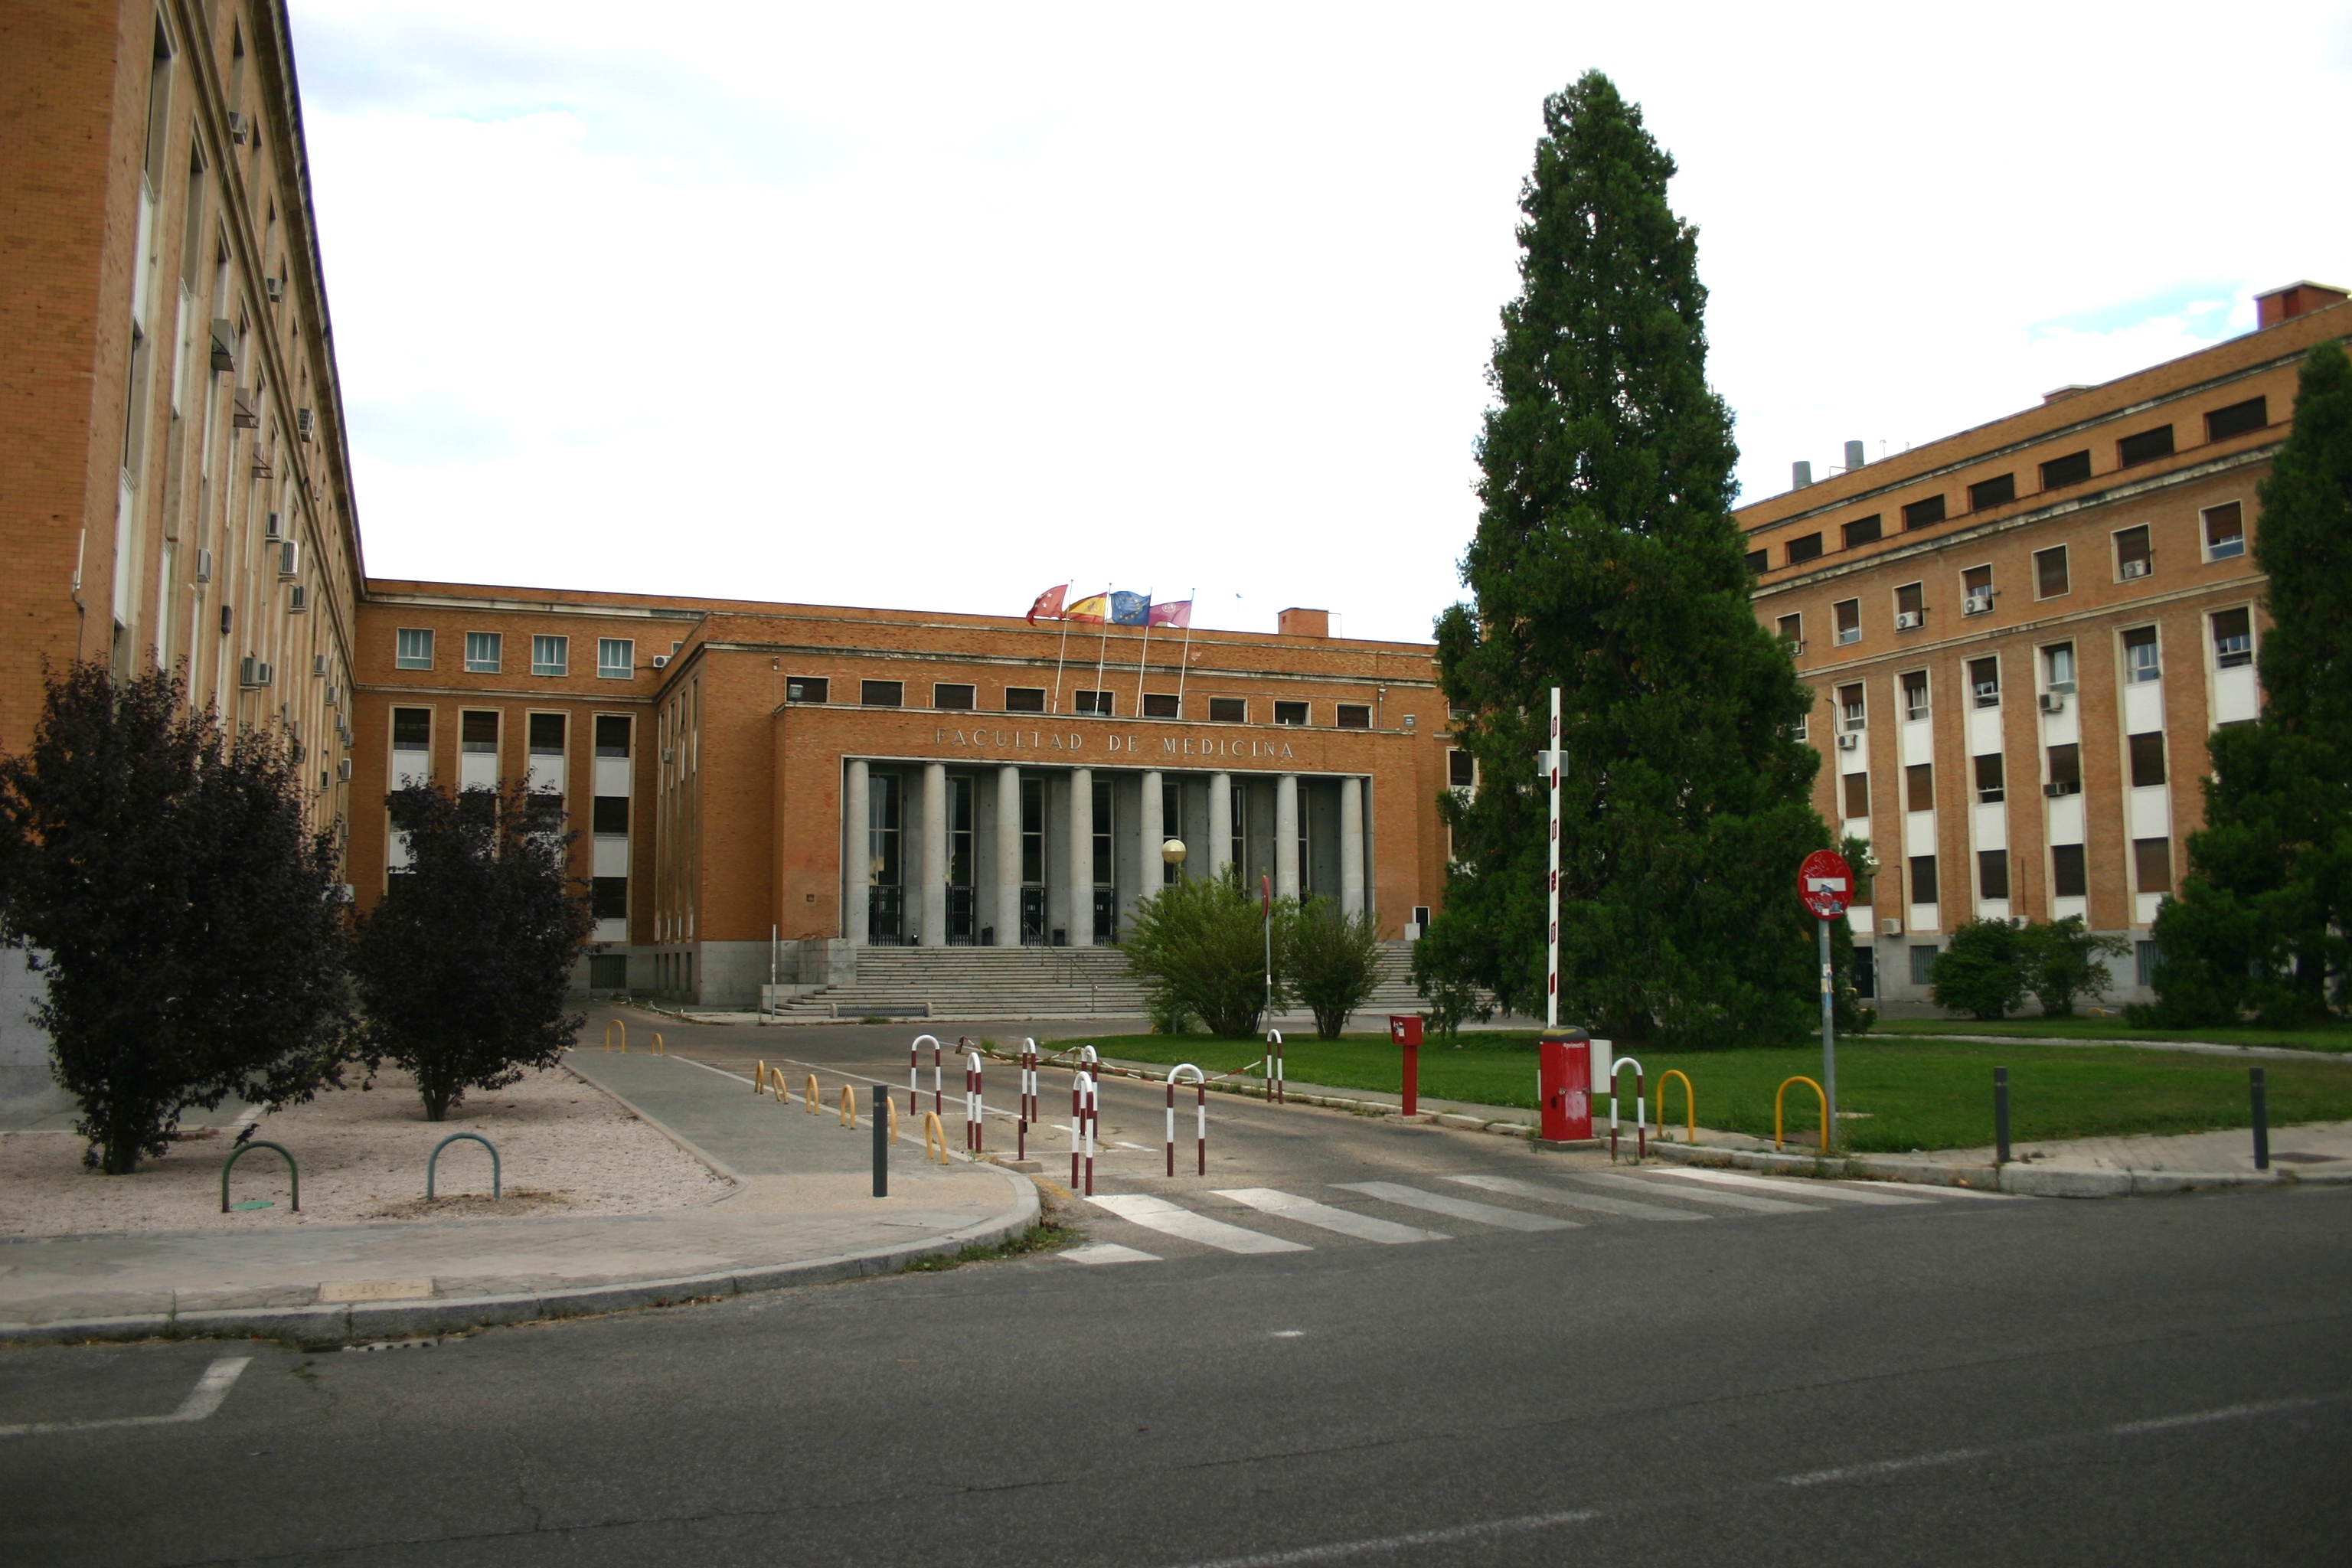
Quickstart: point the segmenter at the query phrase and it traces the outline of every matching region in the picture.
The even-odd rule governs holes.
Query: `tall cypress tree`
[[[1794,896],[1798,863],[1831,837],[1808,799],[1819,758],[1792,734],[1811,702],[1785,650],[1754,618],[1743,542],[1730,516],[1736,454],[1727,407],[1707,384],[1695,232],[1669,209],[1665,189],[1675,167],[1608,78],[1594,71],[1545,102],[1545,132],[1521,196],[1522,291],[1506,309],[1488,377],[1496,395],[1479,441],[1481,521],[1461,567],[1475,603],[1451,607],[1436,625],[1443,685],[1481,777],[1475,797],[1443,803],[1454,834],[1455,866],[1423,962],[1423,975],[1475,979],[1518,1012],[1543,1006],[1547,804],[1536,764],[1549,728],[1549,688],[1563,689],[1561,1017],[1638,1039],[1655,1023],[1693,1046],[1792,1037],[1806,1028],[1815,1004],[1811,925]]]
[[[2268,627],[2259,655],[2265,709],[2257,722],[2221,728],[2210,740],[2212,775],[2206,783],[2206,826],[2188,839],[2191,872],[2159,912],[2154,932],[2163,959],[2155,983],[2160,1000],[2148,1021],[2187,1025],[2233,1020],[2245,1012],[2283,1026],[2310,1022],[2347,1005],[2352,925],[2352,365],[2340,346],[2330,342],[2312,350],[2302,369],[2292,431],[2258,490],[2257,562],[2267,577]]]

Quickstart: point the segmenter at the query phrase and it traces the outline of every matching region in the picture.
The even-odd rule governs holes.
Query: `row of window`
[[[2146,895],[2173,891],[2171,844],[2168,837],[2132,839],[2134,889]],[[2053,899],[2087,898],[2086,848],[2083,844],[2049,847],[2049,896]],[[1930,855],[1910,857],[1902,864],[1907,885],[1893,901],[1919,906],[1940,906],[1939,857]],[[1988,900],[2010,900],[2013,895],[2010,850],[1997,849],[1975,851],[1976,898]],[[1855,889],[1855,904],[1874,908],[1874,889],[1866,879]]]
[[[1181,700],[1176,693],[1145,693],[1142,698],[1141,717],[1176,719],[1189,707],[1192,718],[1216,722],[1250,723],[1251,699],[1194,696]],[[859,706],[895,709],[908,706],[905,681],[866,679],[859,681]],[[971,683],[933,683],[930,708],[941,710],[977,711],[978,688]],[[1002,693],[1003,712],[1045,714],[1049,708],[1047,688],[1005,687]],[[830,678],[793,677],[785,681],[785,700],[792,703],[824,704],[832,702]],[[1079,689],[1073,691],[1073,713],[1114,718],[1119,710],[1116,693],[1108,690]],[[1278,725],[1307,726],[1313,722],[1312,704],[1303,700],[1275,700],[1270,703],[1270,721]],[[1335,728],[1370,729],[1370,705],[1340,703],[1332,705]]]
[[[503,635],[498,632],[468,632],[464,634],[464,669],[469,673],[501,674],[503,659]],[[396,628],[395,664],[397,668],[425,670],[435,668],[435,633],[431,628]],[[530,674],[541,677],[562,677],[569,673],[570,637],[562,635],[535,635],[531,637]],[[597,644],[597,674],[600,679],[631,679],[635,670],[634,638],[599,638]]]
[[[2163,731],[2150,731],[2126,736],[2129,781],[2133,788],[2153,787],[2168,783],[2167,743]],[[2084,788],[2080,743],[2069,742],[2045,747],[2044,795],[2054,798],[2081,794]],[[1999,804],[2005,800],[2005,755],[1991,752],[1970,758],[1970,789],[1977,805]],[[1936,805],[1935,763],[1908,764],[1902,771],[1903,809],[1907,812],[1932,811]],[[1870,774],[1864,771],[1841,774],[1839,806],[1843,820],[1858,821],[1871,816],[1872,797]]]
[[[569,715],[560,712],[534,711],[526,715],[526,748],[529,754],[562,756],[565,752]],[[502,713],[497,710],[462,710],[459,716],[461,752],[497,753],[499,744]],[[422,707],[394,707],[392,711],[394,751],[430,751],[434,710]],[[596,715],[593,723],[595,756],[627,758],[631,753],[632,719],[625,715]]]
[[[2266,398],[2257,397],[2207,413],[2205,422],[2208,441],[2220,441],[2268,425]],[[2120,438],[2116,443],[2116,468],[2126,468],[2171,455],[2175,449],[2173,425],[2166,424]],[[2041,489],[2045,493],[2084,482],[2093,476],[2093,455],[2087,447],[2039,464]],[[1992,477],[1967,486],[1969,512],[1981,512],[2013,502],[2019,493],[2014,472]],[[1903,528],[1909,531],[1948,521],[1948,495],[1938,492],[1905,503],[1900,509]],[[1884,514],[1872,514],[1841,525],[1843,546],[1848,550],[1883,538]],[[1818,558],[1824,552],[1824,535],[1819,531],[1785,542],[1783,564],[1797,565]],[[1751,570],[1760,574],[1769,569],[1769,551],[1758,549],[1747,556]]]

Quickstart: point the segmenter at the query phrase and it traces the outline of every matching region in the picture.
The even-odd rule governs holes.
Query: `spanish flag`
[[[1073,621],[1100,624],[1109,618],[1111,614],[1110,595],[1107,593],[1088,596],[1068,605],[1063,613],[1063,618]]]

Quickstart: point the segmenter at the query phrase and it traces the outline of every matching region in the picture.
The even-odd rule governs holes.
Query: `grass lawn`
[[[2046,1018],[2035,1016],[1988,1022],[1967,1018],[1879,1020],[1873,1035],[1976,1035],[2021,1038],[2046,1037],[2089,1040],[2177,1040],[2341,1052],[2352,1051],[2352,1023],[2300,1029],[2271,1029],[2250,1025],[2213,1026],[2185,1029],[2140,1028],[2120,1018],[2091,1017]]]
[[[2244,1127],[2251,1121],[2246,1065],[2204,1056],[2132,1049],[1871,1038],[1839,1044],[1840,1110],[1868,1113],[1843,1123],[1843,1145],[1860,1152],[1980,1146],[1992,1142],[1991,1068],[1998,1064],[2011,1068],[2012,1138],[2018,1142],[2144,1132],[2186,1132]],[[1776,1087],[1793,1074],[1819,1078],[1822,1054],[1813,1047],[1638,1054],[1654,1090],[1667,1068],[1679,1068],[1694,1081],[1701,1125],[1769,1137]],[[1421,1051],[1421,1090],[1431,1097],[1533,1109],[1537,1096],[1534,1035],[1480,1031],[1457,1049],[1428,1045]],[[1299,1039],[1286,1047],[1286,1073],[1294,1081],[1395,1093],[1401,1089],[1401,1055],[1383,1035],[1350,1035],[1337,1042]],[[2352,1063],[2266,1060],[2270,1115],[2274,1124],[2352,1119]],[[1142,1035],[1068,1037],[1041,1049],[1090,1042],[1103,1056],[1158,1063],[1190,1061],[1214,1074],[1243,1067],[1265,1054],[1259,1041]],[[1817,1138],[1818,1102],[1801,1085],[1791,1088],[1787,1103],[1791,1137]],[[1620,1112],[1631,1124],[1631,1073]],[[1668,1115],[1683,1120],[1678,1084]]]

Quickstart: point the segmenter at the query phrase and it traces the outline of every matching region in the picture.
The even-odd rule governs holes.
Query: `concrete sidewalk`
[[[302,1228],[272,1234],[163,1233],[28,1238],[0,1242],[0,1340],[79,1340],[177,1332],[280,1337],[318,1343],[412,1337],[487,1324],[597,1312],[891,1271],[919,1258],[1009,1239],[1036,1223],[1038,1193],[1028,1179],[987,1164],[925,1163],[919,1127],[904,1128],[889,1165],[890,1197],[871,1196],[871,1128],[844,1129],[831,1105],[819,1116],[755,1095],[747,1081],[681,1058],[589,1050],[572,1052],[565,1062],[737,1184],[712,1203],[641,1215]],[[837,1104],[840,1082],[824,1085]]]

